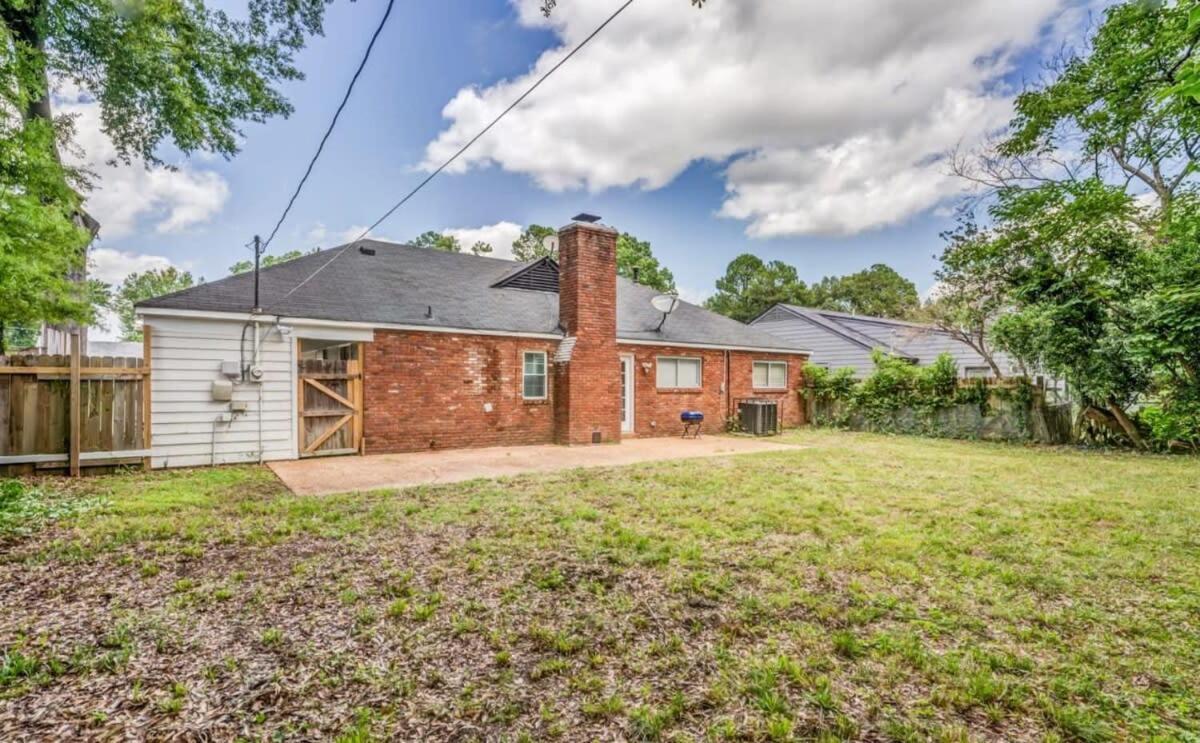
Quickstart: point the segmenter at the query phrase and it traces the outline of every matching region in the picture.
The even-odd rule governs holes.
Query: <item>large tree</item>
[[[1190,227],[1200,216],[1195,204],[1197,160],[1200,156],[1200,104],[1177,92],[1179,78],[1200,45],[1200,28],[1187,18],[1195,3],[1129,3],[1109,8],[1087,47],[1053,67],[1048,81],[1017,96],[1015,121],[994,148],[977,157],[957,159],[957,173],[986,185],[995,199],[988,210],[992,221],[982,239],[949,246],[944,260],[951,271],[1000,276],[1006,300],[994,319],[995,338],[1005,349],[1044,370],[1066,378],[1080,398],[1084,419],[1142,445],[1144,430],[1130,410],[1152,398],[1170,402],[1199,399],[1192,352],[1171,329],[1200,323],[1193,291],[1187,287]]]
[[[120,326],[120,333],[123,340],[137,341],[142,339],[142,330],[137,325],[134,305],[138,302],[167,294],[193,286],[195,282],[190,272],[182,272],[172,266],[162,269],[155,269],[144,272],[129,274],[116,291],[112,301],[112,305]]]
[[[946,246],[941,257],[942,264],[935,274],[938,283],[936,293],[920,310],[914,313],[913,318],[934,325],[974,350],[983,358],[998,379],[1006,376],[995,358],[997,350],[991,325],[1011,304],[1005,257],[997,251],[986,249],[991,236],[989,232],[980,228],[972,215],[963,215],[957,228],[941,234]]]
[[[885,264],[875,264],[868,268],[849,275],[824,278],[810,288],[808,302],[814,307],[857,314],[902,319],[909,317],[920,308],[920,299],[915,285]]]
[[[158,163],[157,149],[165,140],[183,152],[207,151],[228,157],[237,153],[241,123],[290,113],[291,107],[274,86],[301,77],[292,60],[308,35],[320,32],[325,0],[250,0],[244,18],[236,19],[197,0],[130,2],[103,0],[5,0],[0,3],[0,323],[87,322],[92,319],[91,291],[77,280],[84,275],[92,224],[83,215],[79,193],[88,187],[87,174],[64,164],[58,150],[71,146],[71,119],[53,116],[51,92],[53,82],[73,85],[99,104],[101,125],[123,163]]]
[[[809,304],[809,289],[798,277],[797,270],[792,266],[781,261],[765,262],[751,254],[741,254],[728,264],[725,274],[716,281],[716,292],[706,300],[705,306],[709,309],[742,322],[749,322],[776,303],[785,303],[802,305]]]

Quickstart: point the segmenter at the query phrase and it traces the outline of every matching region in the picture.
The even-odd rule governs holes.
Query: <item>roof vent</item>
[[[600,216],[584,212],[580,212],[582,213],[575,215],[572,219],[577,222],[594,223],[598,222],[601,218]]]
[[[363,246],[359,246],[358,250],[362,254],[368,256],[376,256],[376,249]]]

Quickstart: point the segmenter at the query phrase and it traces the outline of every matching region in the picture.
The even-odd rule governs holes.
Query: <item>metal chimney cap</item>
[[[600,221],[601,217],[596,215],[585,212],[581,212],[573,217],[572,220],[577,222],[596,223]]]

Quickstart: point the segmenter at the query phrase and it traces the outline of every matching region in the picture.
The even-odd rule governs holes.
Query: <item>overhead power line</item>
[[[363,56],[351,79],[343,97],[335,112],[333,117],[306,169],[278,220],[260,249],[265,252],[278,232],[309,178],[349,99],[357,82],[369,59],[374,46],[382,31],[393,9],[394,0],[388,0],[384,13],[367,46]]]
[[[506,108],[449,158],[435,169],[391,207],[378,219],[334,254],[328,261],[317,268],[306,278],[273,303],[272,307],[285,300],[339,258],[350,248],[389,218],[495,126],[502,119],[519,105],[544,83],[553,74],[580,51],[632,4],[635,0],[627,0],[574,47],[560,60],[542,75]]]

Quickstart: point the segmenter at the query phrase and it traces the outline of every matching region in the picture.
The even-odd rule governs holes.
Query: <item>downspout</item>
[[[730,369],[731,353],[727,348],[724,352],[724,382],[723,386],[724,392],[725,417],[726,423],[733,414],[730,385],[731,381],[731,373]]]
[[[262,464],[264,460],[263,441],[263,381],[260,379],[257,383],[257,433],[258,455],[258,464]],[[254,349],[254,366],[260,365],[260,351],[261,341],[260,332],[261,328],[256,319],[254,333],[255,340]]]

